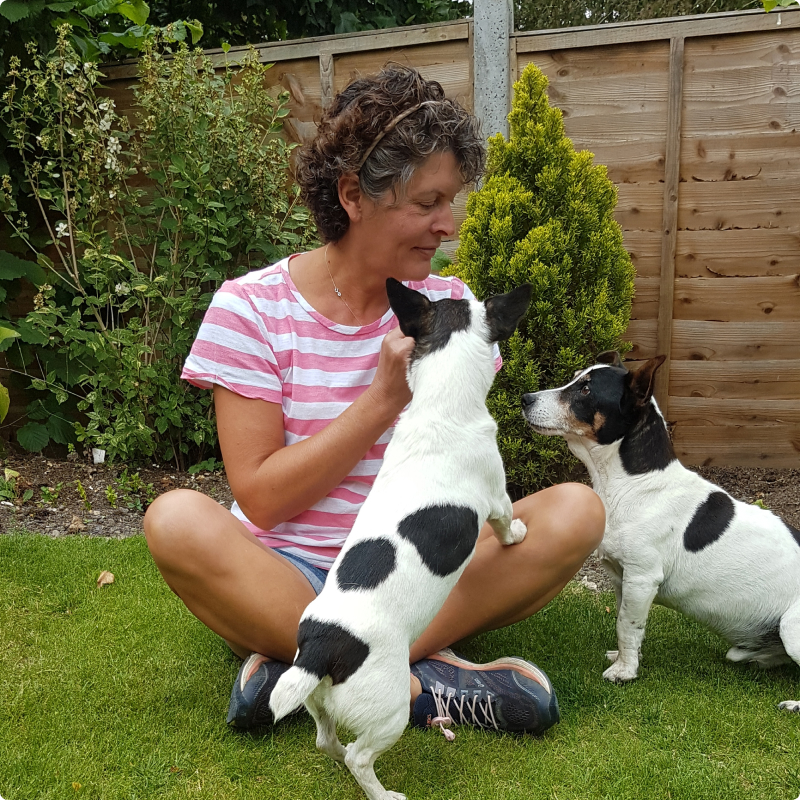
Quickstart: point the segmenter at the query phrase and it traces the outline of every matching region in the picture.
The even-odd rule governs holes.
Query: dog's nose
[[[523,408],[527,408],[535,402],[535,393],[527,393],[522,396],[522,404]]]

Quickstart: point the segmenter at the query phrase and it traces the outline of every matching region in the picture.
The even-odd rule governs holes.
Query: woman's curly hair
[[[349,217],[339,201],[337,180],[346,173],[358,174],[361,192],[377,203],[390,190],[397,199],[397,191],[407,184],[417,167],[435,152],[451,151],[456,159],[464,184],[474,183],[483,172],[485,161],[485,144],[481,135],[479,121],[454,100],[447,99],[439,82],[424,80],[416,69],[397,64],[389,64],[377,75],[356,79],[337,95],[329,109],[324,112],[315,138],[297,151],[295,172],[304,203],[312,212],[323,242],[336,242],[343,237],[349,226]],[[410,114],[391,126],[393,119],[418,106]],[[368,152],[378,139],[377,147]]]

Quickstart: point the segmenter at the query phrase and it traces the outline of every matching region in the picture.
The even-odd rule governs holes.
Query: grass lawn
[[[363,796],[349,773],[315,750],[313,723],[301,716],[256,735],[231,732],[224,723],[229,691],[239,664],[222,643],[190,615],[159,577],[141,537],[122,541],[81,538],[54,540],[31,536],[0,536],[0,795],[7,800],[172,798],[358,800]],[[378,761],[377,773],[388,789],[407,792],[409,799],[534,800],[701,798],[793,800],[800,794],[800,717],[776,711],[778,701],[800,696],[800,670],[791,666],[769,673],[724,662],[725,643],[677,614],[658,608],[652,612],[640,680],[621,688],[603,682],[604,651],[614,643],[613,597],[572,586],[532,620],[475,640],[463,652],[480,660],[512,653],[533,659],[551,675],[561,703],[562,722],[540,739],[512,738],[461,727],[452,745],[434,731],[407,730],[397,746]],[[115,574],[115,584],[98,590],[94,581],[105,568]]]

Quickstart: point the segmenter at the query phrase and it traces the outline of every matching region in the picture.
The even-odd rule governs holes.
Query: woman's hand
[[[396,417],[410,401],[412,397],[407,381],[407,372],[410,355],[415,343],[413,337],[405,336],[398,326],[386,335],[382,343],[376,372],[368,391],[372,401],[378,404]]]

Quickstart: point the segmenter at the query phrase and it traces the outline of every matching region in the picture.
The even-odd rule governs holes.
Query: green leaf
[[[150,12],[150,6],[143,0],[130,0],[127,2],[123,2],[116,6],[115,12],[129,19],[136,25],[141,26],[146,23]]]
[[[30,452],[39,452],[50,442],[50,436],[46,426],[35,422],[29,422],[17,431],[17,440],[24,449]]]
[[[196,45],[198,41],[202,38],[204,31],[202,24],[199,20],[194,20],[192,21],[184,21],[185,26],[190,32],[193,45]],[[223,44],[223,51],[225,52]]]
[[[0,383],[0,423],[4,420],[8,412],[10,405],[10,399],[8,390]]]
[[[60,12],[66,12],[72,10],[76,4],[74,0],[69,0],[65,2],[51,2],[46,4],[46,8],[53,11]]]
[[[227,54],[231,48],[231,45],[227,42],[222,42],[221,47],[223,53]]]
[[[19,257],[11,253],[4,251],[0,251],[0,280],[14,280],[24,277],[36,286],[40,286],[47,280],[44,271],[33,262]]]
[[[19,338],[19,333],[9,328],[0,326],[0,343],[1,343],[10,338]]]
[[[76,441],[76,438],[73,424],[62,417],[53,414],[49,419],[46,427],[51,439],[56,443],[65,445]]]
[[[762,0],[763,5],[765,12],[769,12],[778,5],[778,0]]]
[[[13,23],[30,16],[38,15],[45,8],[45,0],[4,0],[0,5],[0,14],[8,20]]]

